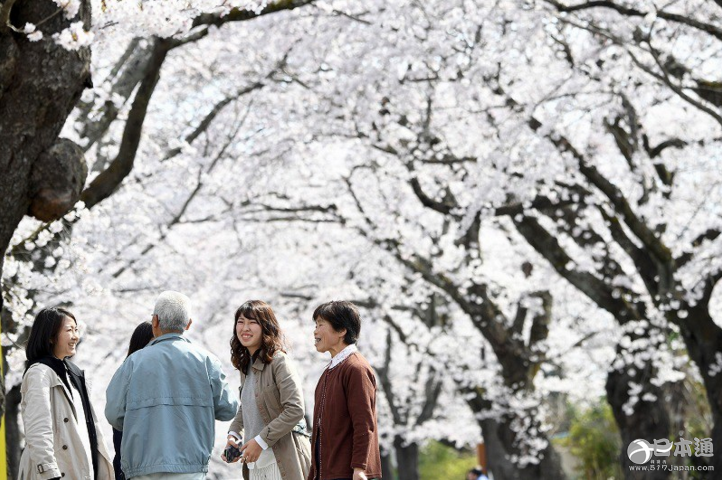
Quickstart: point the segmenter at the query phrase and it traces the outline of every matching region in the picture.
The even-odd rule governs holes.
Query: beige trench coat
[[[311,455],[310,438],[293,430],[304,418],[305,412],[301,380],[292,363],[283,352],[278,352],[268,366],[258,359],[251,365],[255,372],[255,396],[258,409],[266,426],[259,435],[272,449],[282,476],[283,480],[306,480],[310,469]],[[236,416],[228,429],[243,436],[243,405],[240,405]],[[243,469],[244,480],[249,480],[248,469],[244,464]],[[246,378],[245,374],[241,372],[241,391]]]
[[[77,428],[85,428],[85,418],[78,419],[71,394],[60,378],[50,367],[39,363],[31,366],[25,374],[21,388],[22,395],[21,410],[25,431],[26,445],[20,461],[18,480],[43,480],[60,477],[66,480],[92,480],[90,464]],[[98,442],[98,480],[111,480],[115,478],[111,457],[107,449],[97,415],[93,410]]]

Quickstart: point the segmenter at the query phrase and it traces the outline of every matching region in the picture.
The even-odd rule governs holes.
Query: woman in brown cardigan
[[[241,403],[237,414],[230,426],[228,436],[228,446],[238,447],[242,457],[233,459],[231,463],[243,461],[243,479],[248,480],[304,480],[309,473],[311,449],[306,428],[304,403],[300,379],[292,363],[283,350],[281,332],[273,310],[265,302],[254,300],[245,303],[236,311],[234,333],[231,343],[232,363],[241,373]]]
[[[315,392],[312,442],[314,453],[309,480],[364,480],[381,478],[381,468],[376,411],[376,381],[374,372],[367,361],[357,350],[355,345],[360,331],[360,316],[355,304],[343,301],[334,301],[319,306],[312,315],[316,325],[314,332],[315,346],[320,353],[331,352],[332,359],[320,379]]]

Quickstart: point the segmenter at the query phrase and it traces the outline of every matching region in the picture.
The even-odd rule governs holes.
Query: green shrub
[[[466,477],[466,472],[477,465],[477,460],[474,452],[460,452],[453,448],[436,441],[431,441],[421,449],[419,467],[421,480],[464,480]]]
[[[591,408],[582,412],[576,412],[572,419],[568,437],[564,441],[573,455],[579,459],[580,463],[577,470],[581,477],[590,480],[606,480],[610,478],[623,478],[619,458],[621,447],[619,433],[611,409],[604,399]]]

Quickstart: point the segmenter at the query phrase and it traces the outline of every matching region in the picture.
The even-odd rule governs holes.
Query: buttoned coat
[[[22,395],[21,410],[25,430],[26,446],[21,457],[18,480],[43,480],[60,477],[66,480],[93,480],[90,463],[80,436],[79,429],[86,428],[85,418],[78,418],[80,412],[75,408],[70,391],[55,372],[47,365],[35,363],[25,373],[21,388]],[[107,449],[98,419],[91,406],[91,410],[95,424],[98,448],[98,480],[109,480],[115,478],[110,454]],[[76,394],[76,401],[80,402],[80,395]]]
[[[311,458],[311,449],[305,426],[304,416],[305,412],[301,380],[291,360],[282,352],[277,352],[269,364],[265,364],[259,358],[251,365],[254,370],[256,405],[266,426],[259,435],[273,451],[280,472],[284,480],[305,480],[309,473]],[[229,430],[237,433],[243,437],[243,405],[241,404]],[[248,468],[243,464],[243,478],[249,480]],[[241,392],[247,376],[241,372]]]
[[[354,468],[362,468],[369,479],[380,479],[382,476],[376,408],[376,380],[375,373],[366,359],[357,351],[353,351],[347,357],[334,366],[329,366],[319,379],[315,393],[313,436],[311,441],[314,446],[318,445],[318,452],[314,451],[314,460],[308,480],[312,480],[318,477],[322,480],[352,478]]]

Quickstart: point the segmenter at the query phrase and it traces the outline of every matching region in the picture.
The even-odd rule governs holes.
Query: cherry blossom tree
[[[614,409],[620,426],[652,417],[646,409],[656,394],[640,385],[639,359],[650,358],[657,372],[651,375],[658,379],[669,366],[654,355],[662,341],[679,332],[704,382],[714,419],[712,439],[720,442],[720,389],[716,375],[720,329],[711,316],[710,302],[721,272],[714,254],[719,247],[719,216],[709,211],[716,202],[718,178],[700,173],[713,170],[720,130],[718,91],[711,69],[717,64],[714,53],[722,36],[712,20],[719,17],[719,6],[706,2],[688,2],[672,6],[651,2],[633,7],[620,3],[567,5],[561,2],[548,2],[557,13],[559,38],[570,68],[581,73],[587,84],[576,92],[595,90],[611,102],[586,121],[601,134],[589,140],[576,139],[576,128],[545,116],[543,120],[527,113],[528,126],[553,144],[556,155],[571,160],[573,184],[592,194],[578,196],[571,216],[540,210],[547,219],[528,215],[514,219],[518,229],[557,271],[598,304],[616,316],[627,333],[620,346],[620,359],[611,375],[621,375],[628,387],[607,386],[609,397],[625,400],[622,410]],[[583,280],[582,267],[568,244],[553,239],[566,236],[589,254],[595,262],[601,262],[601,282]],[[679,128],[674,124],[662,124],[658,119],[663,111],[668,118],[686,116],[696,129]],[[557,196],[571,195],[571,190],[558,185],[553,190]],[[580,33],[586,41],[569,43],[567,39]],[[676,48],[685,42],[696,45],[691,49]],[[608,166],[617,160],[619,166],[614,171]],[[603,253],[603,242],[614,247]],[[634,438],[622,432],[625,443]],[[559,217],[554,226],[547,218]],[[612,306],[621,299],[623,308]],[[635,411],[637,402],[645,405]]]
[[[0,4],[0,48],[7,52],[0,74],[0,108],[3,113],[0,133],[6,146],[0,159],[3,195],[0,228],[0,251],[4,252],[12,244],[12,257],[32,261],[39,273],[55,266],[64,249],[58,242],[69,237],[71,225],[80,217],[72,214],[60,223],[55,223],[81,199],[85,209],[91,209],[114,193],[133,168],[149,104],[159,79],[162,66],[170,51],[199,40],[227,23],[246,21],[283,10],[292,10],[312,1],[286,1],[273,3],[229,2],[196,2],[193,9],[180,0],[148,5],[142,3],[98,1],[94,6],[95,16],[91,16],[91,2],[86,0],[22,2],[7,0]],[[76,116],[87,122],[75,139],[59,138],[60,131],[84,89],[93,86],[90,70],[90,43],[108,44],[133,36],[127,55],[122,55],[106,81],[121,83],[120,93],[108,91],[110,99],[99,109],[87,102]],[[5,280],[0,305],[5,332],[15,334],[22,341],[28,330],[17,331],[16,319],[23,319],[32,305],[32,289],[20,288],[31,295],[20,298],[9,291],[23,281],[15,268]],[[101,161],[92,161],[93,171],[89,184],[85,185],[88,170],[84,155],[104,134],[119,113],[115,101],[121,107],[126,100],[130,104],[125,112],[121,138],[112,157],[100,156]],[[26,214],[48,223],[18,241],[12,239],[15,229]],[[196,129],[184,139],[191,144],[233,97],[215,105]],[[11,418],[9,431],[10,445],[19,445],[14,429],[18,422]],[[235,99],[262,86],[257,81],[235,93]],[[16,414],[19,397],[16,392],[11,397],[11,414]],[[20,299],[6,309],[5,299]],[[19,456],[16,451],[10,455],[11,467]],[[100,115],[101,126],[94,121]],[[14,308],[25,302],[22,309]]]
[[[92,24],[87,2],[38,2],[52,18],[29,13],[27,2],[4,1],[0,9],[11,27],[0,38],[29,51],[42,45],[82,66],[72,88],[62,88],[56,124],[23,158],[70,158],[78,167],[74,185],[53,186],[66,203],[41,221],[22,219],[35,195],[43,186],[52,164],[28,160],[26,173],[0,179],[19,192],[8,223],[3,292],[9,387],[18,385],[22,359],[17,348],[38,303],[69,301],[87,321],[86,360],[103,378],[123,359],[120,351],[108,353],[104,338],[126,338],[161,288],[194,292],[200,309],[198,340],[215,349],[229,334],[227,323],[235,304],[253,295],[270,300],[288,320],[290,338],[303,346],[313,305],[331,298],[350,298],[365,306],[364,314],[373,318],[363,348],[380,374],[384,445],[413,476],[414,455],[428,437],[466,443],[482,430],[497,478],[562,478],[546,429],[543,395],[560,391],[580,397],[598,393],[607,366],[606,391],[624,440],[670,436],[668,393],[687,374],[703,379],[716,416],[718,360],[713,291],[719,276],[719,187],[714,171],[720,124],[715,54],[717,5],[689,0],[672,5],[595,2],[574,5],[553,1],[448,2],[237,2],[148,2],[94,2]],[[308,345],[295,350],[305,373],[308,400],[323,363]],[[71,114],[88,77],[89,35],[94,34],[93,84]],[[7,83],[0,67],[0,109],[18,83]],[[686,351],[700,370],[688,373]],[[442,402],[456,409],[448,414],[433,406]],[[67,116],[64,135],[71,140],[56,140]]]
[[[545,5],[513,7],[511,2],[486,11],[466,5],[416,9],[420,23],[388,22],[386,29],[367,29],[386,54],[385,61],[364,50],[359,37],[366,27],[349,28],[348,43],[356,39],[353,61],[357,73],[335,83],[338,89],[326,96],[325,108],[347,122],[322,130],[318,137],[354,138],[404,163],[412,185],[424,206],[452,218],[457,214],[465,227],[507,215],[525,239],[563,276],[598,305],[615,316],[626,333],[619,344],[619,357],[608,379],[608,394],[625,439],[666,437],[670,431],[662,385],[680,380],[677,350],[674,338],[681,331],[691,356],[704,372],[716,373],[715,341],[704,341],[716,327],[707,308],[719,271],[708,254],[715,249],[717,215],[709,211],[716,202],[707,196],[695,199],[701,171],[712,169],[714,143],[718,132],[713,81],[702,78],[714,63],[715,28],[686,13],[697,10],[696,2],[679,7],[685,14],[660,11],[659,17],[612,4],[610,15],[590,20],[587,10],[606,6],[593,3],[549,11]],[[691,70],[670,57],[663,49],[676,40],[706,47],[683,51],[701,72],[688,86],[679,84]],[[673,115],[691,118],[699,131],[684,133],[692,138],[684,140],[657,120],[663,106]],[[696,248],[702,253],[701,277],[691,273]],[[705,176],[702,191],[716,192],[717,178]],[[713,374],[706,379],[711,402],[716,398]],[[706,322],[685,322],[693,308]],[[583,19],[570,19],[566,12],[586,12]],[[368,82],[361,87],[355,80],[362,72]],[[457,43],[438,42],[438,38],[456,37]],[[631,17],[630,23],[618,22],[618,14]],[[668,276],[680,267],[676,284]],[[457,241],[464,242],[466,229],[457,233]],[[706,333],[687,331],[703,324]],[[586,146],[583,151],[574,145],[576,137]],[[706,5],[714,19],[716,6]],[[661,294],[676,291],[674,300]],[[699,228],[689,220],[700,217]]]
[[[484,339],[497,369],[486,383],[457,374],[455,381],[477,415],[490,449],[491,469],[502,478],[543,478],[547,475],[557,478],[563,475],[555,453],[544,432],[542,402],[534,387],[534,379],[545,357],[544,341],[547,337],[551,319],[552,297],[547,291],[536,289],[533,281],[510,296],[499,294],[500,285],[491,283],[485,274],[479,224],[470,225],[466,231],[459,226],[462,218],[424,214],[425,208],[421,201],[428,198],[416,182],[396,182],[400,170],[391,165],[383,169],[376,160],[370,164],[352,162],[347,172],[341,172],[331,197],[315,188],[302,188],[303,179],[285,187],[289,190],[253,201],[261,214],[275,213],[282,216],[290,212],[312,221],[320,215],[352,229],[372,246],[385,252],[410,275],[418,277],[413,287],[407,287],[407,294],[414,292],[411,302],[427,300],[417,296],[427,288],[438,289],[471,323],[464,326],[478,331]],[[526,264],[518,268],[520,275],[532,274],[533,266]],[[307,203],[306,198],[327,199],[327,203]],[[448,368],[452,360],[447,354],[442,362]],[[323,175],[322,171],[315,170],[311,177]],[[340,197],[338,188],[345,188],[345,194]],[[482,349],[472,347],[472,353]]]

